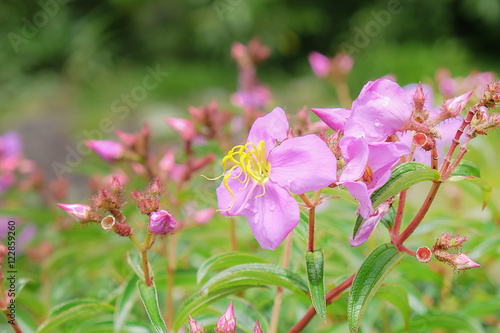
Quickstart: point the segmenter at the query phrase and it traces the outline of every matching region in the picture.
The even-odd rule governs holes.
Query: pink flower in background
[[[308,191],[320,189],[333,183],[336,179],[336,160],[332,152],[320,138],[314,135],[292,138],[286,140],[289,127],[284,111],[280,108],[276,108],[266,116],[257,119],[250,130],[246,144],[234,147],[223,160],[224,168],[229,160],[236,164],[224,174],[223,181],[217,190],[218,203],[221,214],[225,216],[245,216],[260,246],[266,249],[276,249],[285,238],[299,222],[300,214],[298,204],[289,192],[300,194]]]
[[[124,147],[120,144],[116,142],[108,140],[87,140],[86,145],[93,150],[104,160],[108,162],[114,162],[118,160],[123,157],[124,151]]]
[[[193,125],[189,120],[180,118],[167,118],[166,123],[174,129],[181,137],[184,141],[191,141],[195,138],[196,134],[196,131]]]
[[[351,110],[351,115],[346,122],[344,132],[346,136],[359,137],[363,137],[370,141],[384,141],[387,137],[404,128],[411,118],[413,109],[403,89],[395,82],[385,79],[379,79],[373,82],[371,81],[364,86],[357,99],[353,102]]]
[[[409,147],[403,143],[399,142],[377,142],[369,143],[363,138],[345,137],[340,141],[340,145],[345,162],[347,163],[340,177],[340,183],[344,185],[352,196],[359,201],[359,209],[360,215],[367,220],[372,214],[373,207],[370,197],[373,192],[385,184],[389,178],[393,168],[400,160],[401,156],[410,153]]]
[[[315,51],[310,53],[308,58],[312,69],[315,75],[321,78],[323,78],[327,76],[329,72],[330,68],[330,59],[322,54],[318,52]]]
[[[260,108],[266,106],[271,99],[272,95],[271,91],[266,87],[260,84],[255,84],[249,89],[244,90],[240,90],[231,96],[231,102],[236,106],[244,108]]]
[[[204,224],[208,222],[214,216],[215,212],[216,211],[212,208],[206,208],[204,209],[203,209],[194,214],[193,218],[194,220],[195,221],[200,224]]]

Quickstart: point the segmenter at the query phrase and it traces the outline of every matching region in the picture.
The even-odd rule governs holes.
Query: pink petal
[[[376,189],[377,189],[384,185],[390,177],[393,168],[400,160],[401,156],[409,154],[411,150],[406,144],[399,142],[378,142],[369,144],[369,162],[368,164],[371,168],[373,172],[372,182],[368,187],[370,190],[370,194]]]
[[[295,199],[289,194],[287,190],[270,180],[266,184],[266,191],[264,195],[258,197],[252,196],[249,202],[248,209],[245,210],[245,215],[255,237],[262,248],[266,249],[275,250],[299,222],[300,216],[299,206]]]
[[[340,182],[355,181],[362,177],[367,167],[369,153],[368,144],[365,139],[361,138],[349,137],[343,137],[340,142],[341,151],[344,158],[347,163],[340,177]]]
[[[289,187],[290,191],[297,194],[301,194],[313,190],[317,190],[331,184],[336,181],[336,159],[332,152],[322,140],[315,135],[311,134],[303,137],[296,137],[285,141],[270,152],[268,160],[271,165],[270,179],[283,187]],[[314,164],[310,162],[314,160]]]
[[[351,114],[351,110],[342,108],[312,108],[311,110],[324,122],[332,129],[344,132],[345,123]]]
[[[345,127],[345,136],[365,137],[369,141],[384,141],[386,137],[391,135],[405,126],[412,116],[412,108],[403,89],[395,82],[385,79],[379,79],[374,82],[370,82],[365,85],[357,99],[353,103],[351,116],[347,121]]]
[[[360,228],[354,240],[352,234],[350,237],[350,243],[351,247],[355,247],[360,245],[364,243],[368,238],[378,223],[389,210],[391,205],[386,201],[379,206],[365,221]]]
[[[265,116],[256,119],[251,128],[247,139],[247,143],[251,142],[257,145],[262,139],[265,143],[267,153],[275,146],[277,141],[280,142],[286,139],[289,126],[284,110],[278,106],[274,110]]]
[[[251,195],[253,197],[262,193],[262,186],[253,186],[253,181],[250,181],[246,187],[244,183],[242,183],[245,178],[243,174],[237,179],[230,178],[226,181],[234,196],[234,200],[229,190],[225,186],[222,181],[221,184],[216,190],[218,202],[218,208],[222,216],[244,216],[243,210],[248,207],[248,201]],[[232,171],[232,175],[239,175],[241,169],[239,168]]]
[[[369,193],[366,184],[360,181],[355,182],[346,182],[344,185],[348,190],[351,195],[359,202],[359,213],[363,218],[367,219],[369,216],[373,208]]]

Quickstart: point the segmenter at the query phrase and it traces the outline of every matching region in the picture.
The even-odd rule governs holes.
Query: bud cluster
[[[477,267],[481,266],[475,262],[465,254],[461,252],[462,244],[468,239],[465,237],[460,237],[457,235],[452,235],[448,233],[443,233],[440,238],[438,238],[433,247],[432,252],[437,260],[448,264],[455,268],[458,271],[472,268]]]

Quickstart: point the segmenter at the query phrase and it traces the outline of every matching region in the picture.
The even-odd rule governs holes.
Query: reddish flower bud
[[[65,211],[71,217],[77,222],[90,222],[91,212],[92,211],[91,207],[83,204],[65,204],[57,203],[56,205]]]
[[[473,260],[463,253],[457,254],[449,253],[442,250],[437,250],[433,252],[435,256],[439,261],[445,262],[455,267],[458,271],[476,267],[480,267],[480,265],[473,261]]]
[[[432,256],[432,252],[431,251],[428,247],[424,246],[423,247],[419,247],[416,252],[416,258],[421,262],[426,263],[430,261]]]
[[[263,333],[263,331],[261,327],[260,326],[259,320],[257,318],[254,328],[253,333]]]
[[[184,141],[192,141],[196,135],[196,131],[193,125],[189,120],[178,118],[167,118],[166,123],[172,127],[181,137]]]
[[[189,317],[190,329],[190,333],[204,333],[205,331],[190,315]]]
[[[469,92],[461,95],[457,97],[450,99],[447,100],[443,106],[445,110],[448,110],[452,117],[455,117],[462,113],[469,99],[473,92],[474,91],[469,91]]]
[[[116,142],[108,140],[87,140],[86,145],[93,150],[104,160],[108,162],[114,162],[122,158],[124,153],[124,147],[120,144]]]
[[[216,326],[215,332],[219,333],[235,333],[236,331],[236,319],[234,313],[233,304],[231,301],[226,311],[220,318]]]
[[[149,228],[153,234],[160,235],[164,235],[174,230],[176,223],[175,219],[165,210],[161,210],[157,212],[152,212],[150,215]]]

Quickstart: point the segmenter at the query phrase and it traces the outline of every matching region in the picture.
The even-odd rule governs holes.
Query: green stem
[[[4,313],[6,317],[8,322],[12,327],[16,333],[22,333],[22,331],[18,325],[16,320],[10,319],[9,314],[10,314],[9,310],[5,310]]]
[[[277,290],[274,302],[273,312],[272,314],[270,326],[270,333],[276,333],[277,331],[279,316],[282,300],[283,287],[277,287]],[[287,269],[289,266],[290,255],[293,237],[291,233],[286,238],[284,251],[283,256],[283,268]]]
[[[149,271],[149,266],[148,261],[147,252],[149,248],[152,235],[152,234],[148,233],[145,240],[144,244],[144,248],[141,252],[143,269],[145,278],[145,282],[148,287],[152,285],[152,282]]]
[[[173,305],[173,292],[175,274],[176,260],[176,251],[177,249],[176,234],[172,234],[168,237],[167,252],[167,257],[168,261],[167,268],[167,288],[165,316],[166,324],[169,329],[172,329],[174,320],[173,316],[174,312]]]

